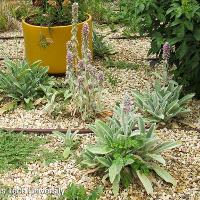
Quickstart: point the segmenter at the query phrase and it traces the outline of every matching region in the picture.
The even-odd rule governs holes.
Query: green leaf
[[[101,186],[99,186],[93,190],[87,199],[88,200],[96,200],[100,198],[100,196],[103,192],[103,187]]]
[[[98,154],[101,155],[110,153],[113,149],[107,146],[103,145],[96,145],[94,146],[88,146],[87,149],[88,151],[94,154]]]
[[[193,34],[196,40],[199,41],[200,41],[200,28],[199,27],[195,29]]]
[[[140,133],[143,134],[146,132],[145,129],[145,125],[144,120],[140,117],[139,116],[138,122]]]
[[[153,170],[163,179],[167,182],[171,183],[172,184],[175,186],[176,186],[177,182],[168,172],[159,166],[155,164],[151,164]]]
[[[112,188],[114,196],[117,196],[119,192],[120,176],[120,174],[118,174],[115,178],[113,182]]]
[[[154,125],[153,123],[147,133],[147,138],[151,138],[155,130],[156,126],[155,122]]]
[[[12,110],[16,108],[17,104],[17,102],[13,101],[15,102],[10,102],[3,105],[0,109],[0,115],[4,114],[4,113]]]
[[[65,140],[65,134],[62,133],[58,131],[53,131],[52,134],[59,138],[61,140]]]
[[[166,162],[162,156],[158,154],[147,154],[147,156],[148,156],[159,162],[164,165],[166,164]]]
[[[154,154],[158,154],[170,149],[178,147],[181,145],[181,142],[175,141],[171,141],[173,142],[165,142],[155,148],[153,151]]]
[[[139,171],[136,171],[138,177],[142,183],[147,192],[147,193],[152,195],[153,193],[153,189],[152,184],[148,177]]]
[[[91,125],[89,128],[95,133],[97,137],[101,138],[102,141],[108,141],[112,140],[112,131],[108,125],[100,120],[96,120],[95,123],[95,125]]]
[[[115,160],[112,164],[109,169],[109,178],[111,183],[113,183],[117,175],[119,175],[123,166],[123,161],[120,159],[116,159],[118,160]]]
[[[63,156],[66,160],[68,158],[71,152],[71,149],[72,148],[68,147],[64,150],[63,155]]]
[[[192,98],[196,95],[193,93],[191,94],[189,94],[185,96],[181,99],[180,99],[178,103],[180,104],[178,105],[182,105],[186,103],[191,100],[192,100]]]
[[[106,167],[110,167],[112,163],[111,164],[110,160],[103,157],[95,157],[98,162],[102,164],[102,165]]]

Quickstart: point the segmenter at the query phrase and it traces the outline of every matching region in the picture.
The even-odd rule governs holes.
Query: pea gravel
[[[158,137],[162,140],[178,140],[182,141],[182,146],[178,148],[163,154],[167,162],[166,169],[179,181],[176,188],[155,177],[154,186],[154,192],[153,196],[148,196],[139,182],[137,181],[127,189],[121,191],[119,197],[113,197],[111,190],[111,185],[107,182],[102,183],[102,174],[90,174],[88,170],[80,169],[74,156],[75,155],[79,156],[84,146],[87,144],[95,141],[94,136],[90,134],[83,136],[77,136],[81,138],[81,144],[74,154],[69,159],[64,162],[57,162],[46,165],[43,163],[32,163],[28,164],[28,170],[18,169],[0,175],[0,181],[3,185],[20,189],[24,188],[32,191],[35,189],[56,188],[65,189],[69,183],[73,182],[84,185],[88,191],[93,189],[97,185],[103,184],[105,188],[104,194],[101,200],[138,200],[142,199],[153,200],[200,200],[200,133],[194,131],[176,130],[165,128],[157,131]],[[97,68],[103,70],[106,76],[111,75],[113,79],[117,80],[116,85],[113,85],[106,79],[104,94],[102,98],[108,110],[114,106],[116,101],[121,101],[124,95],[135,89],[142,91],[151,89],[154,79],[152,72],[156,70],[162,70],[162,68],[153,68],[149,67],[149,62],[136,60],[146,57],[150,44],[148,39],[124,40],[108,39],[116,36],[117,33],[112,33],[108,28],[102,33],[106,35],[105,40],[112,44],[113,48],[119,52],[111,57],[116,60],[123,60],[138,63],[140,67],[136,70],[132,70],[111,68],[109,69],[105,68],[103,62],[96,60],[95,65]],[[79,118],[64,117],[54,118],[43,111],[43,106],[39,106],[34,110],[26,111],[20,106],[13,111],[0,116],[0,127],[21,128],[83,128],[88,125]],[[0,48],[11,57],[18,57],[23,58],[24,51],[23,46],[23,40],[19,39],[17,40],[0,40]],[[200,101],[194,100],[189,106],[191,111],[182,122],[193,127],[200,128],[200,120],[199,116]],[[10,196],[9,199],[13,199],[20,200],[24,199],[29,200],[48,199],[48,195],[44,194],[19,194]],[[56,148],[62,142],[51,136],[44,137],[52,137],[49,149]],[[3,36],[21,35],[21,32],[8,32],[0,35]],[[0,68],[3,67],[3,62],[0,60]],[[0,58],[4,55],[0,53]]]

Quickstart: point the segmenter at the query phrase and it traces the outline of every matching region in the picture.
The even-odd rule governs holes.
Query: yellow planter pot
[[[67,51],[66,46],[67,42],[71,40],[71,31],[72,27],[71,25],[65,26],[44,27],[42,26],[36,26],[26,23],[23,19],[22,24],[24,37],[25,49],[25,56],[28,62],[32,63],[37,60],[41,60],[43,66],[49,66],[49,74],[61,74],[66,72],[66,53]],[[82,35],[81,35],[84,22],[77,24],[78,31],[77,35],[79,56],[81,57],[81,53]],[[86,21],[89,25],[90,31],[89,38],[89,42],[91,53],[92,51],[92,18],[89,14]]]

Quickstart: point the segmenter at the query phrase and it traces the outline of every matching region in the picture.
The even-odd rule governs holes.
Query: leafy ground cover
[[[63,149],[65,149],[61,146],[53,150],[44,147],[50,142],[49,139],[43,137],[35,136],[31,136],[26,134],[11,132],[13,133],[1,131],[0,134],[0,168],[0,173],[4,173],[7,171],[12,170],[18,168],[25,168],[25,170],[28,163],[32,163],[38,161],[43,162],[46,164],[48,164],[52,162],[60,161],[64,160],[63,155]]]

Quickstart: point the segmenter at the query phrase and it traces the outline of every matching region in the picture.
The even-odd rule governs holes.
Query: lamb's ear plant
[[[22,102],[25,104],[26,108],[32,108],[33,104],[32,104],[34,100],[38,97],[43,96],[44,94],[40,87],[41,85],[45,87],[51,85],[53,81],[52,80],[48,75],[47,72],[48,72],[48,68],[46,67],[42,67],[40,61],[37,61],[32,64],[29,64],[25,61],[16,61],[6,60],[5,63],[5,71],[0,71],[0,91],[1,91],[8,97],[9,97],[18,102]]]
[[[75,139],[75,137],[78,132],[78,131],[73,132],[70,130],[68,130],[65,134],[58,131],[55,131],[53,132],[55,136],[62,140],[64,144],[65,148],[64,153],[63,151],[63,156],[66,160],[70,155],[72,150],[76,149],[79,143],[79,141]]]
[[[180,116],[181,114],[189,112],[191,110],[186,108],[187,103],[194,97],[194,94],[189,94],[183,97],[181,97],[181,92],[182,86],[178,85],[176,82],[171,80],[168,84],[167,86],[161,86],[160,82],[156,81],[152,92],[143,92],[143,93],[136,91],[133,92],[133,97],[134,95],[136,105],[140,108],[141,111],[145,113],[148,121],[155,122],[167,122],[171,120],[173,118],[177,116]]]
[[[168,75],[168,62],[170,55],[170,47],[168,43],[164,43],[166,44],[163,46],[163,50],[164,70],[161,76],[159,73],[154,74],[161,80],[156,80],[153,89],[153,91],[149,92],[144,92],[142,93],[138,91],[134,91],[133,94],[135,101],[136,104],[145,115],[146,113],[147,120],[151,122],[167,122],[174,118],[190,111],[190,110],[186,108],[188,102],[193,98],[195,94],[194,93],[181,97],[182,87],[181,85],[178,85],[178,83],[170,79]]]
[[[56,86],[56,84],[53,86],[46,87],[42,86],[41,85],[41,89],[44,91],[46,100],[47,100],[47,104],[45,105],[44,110],[45,112],[52,115],[56,117],[57,116],[60,114],[62,114],[65,112],[67,105],[69,105],[71,98],[72,94],[71,94],[70,90],[65,87],[61,85]]]
[[[75,106],[74,113],[80,114],[83,120],[90,120],[94,118],[97,113],[101,112],[103,106],[100,100],[102,92],[102,85],[104,77],[102,72],[98,72],[96,68],[92,64],[92,55],[89,49],[89,43],[88,39],[89,35],[89,27],[87,23],[84,23],[82,31],[82,58],[80,59],[77,52],[77,28],[76,26],[78,21],[77,18],[78,6],[75,2],[72,7],[73,8],[72,15],[73,13],[72,26],[72,37],[71,41],[67,44],[67,63],[68,65],[66,73],[66,83],[69,85],[70,91],[72,94],[72,102]]]
[[[106,123],[100,120],[96,120],[94,124],[89,127],[95,134],[97,138],[97,143],[93,145],[89,145],[84,149],[82,164],[83,166],[96,169],[105,173],[103,179],[108,178],[111,182],[114,195],[118,194],[121,185],[127,187],[137,179],[139,179],[145,188],[148,194],[152,194],[153,190],[151,178],[154,171],[155,173],[167,182],[176,185],[176,181],[166,170],[161,167],[158,163],[165,165],[166,163],[161,154],[167,150],[180,146],[180,143],[175,141],[169,141],[163,142],[155,137],[155,123],[149,129],[145,129],[145,124],[143,118],[136,116],[130,105],[126,100],[120,107],[116,107],[114,111],[114,116]],[[138,124],[139,129],[136,128],[136,124]]]

